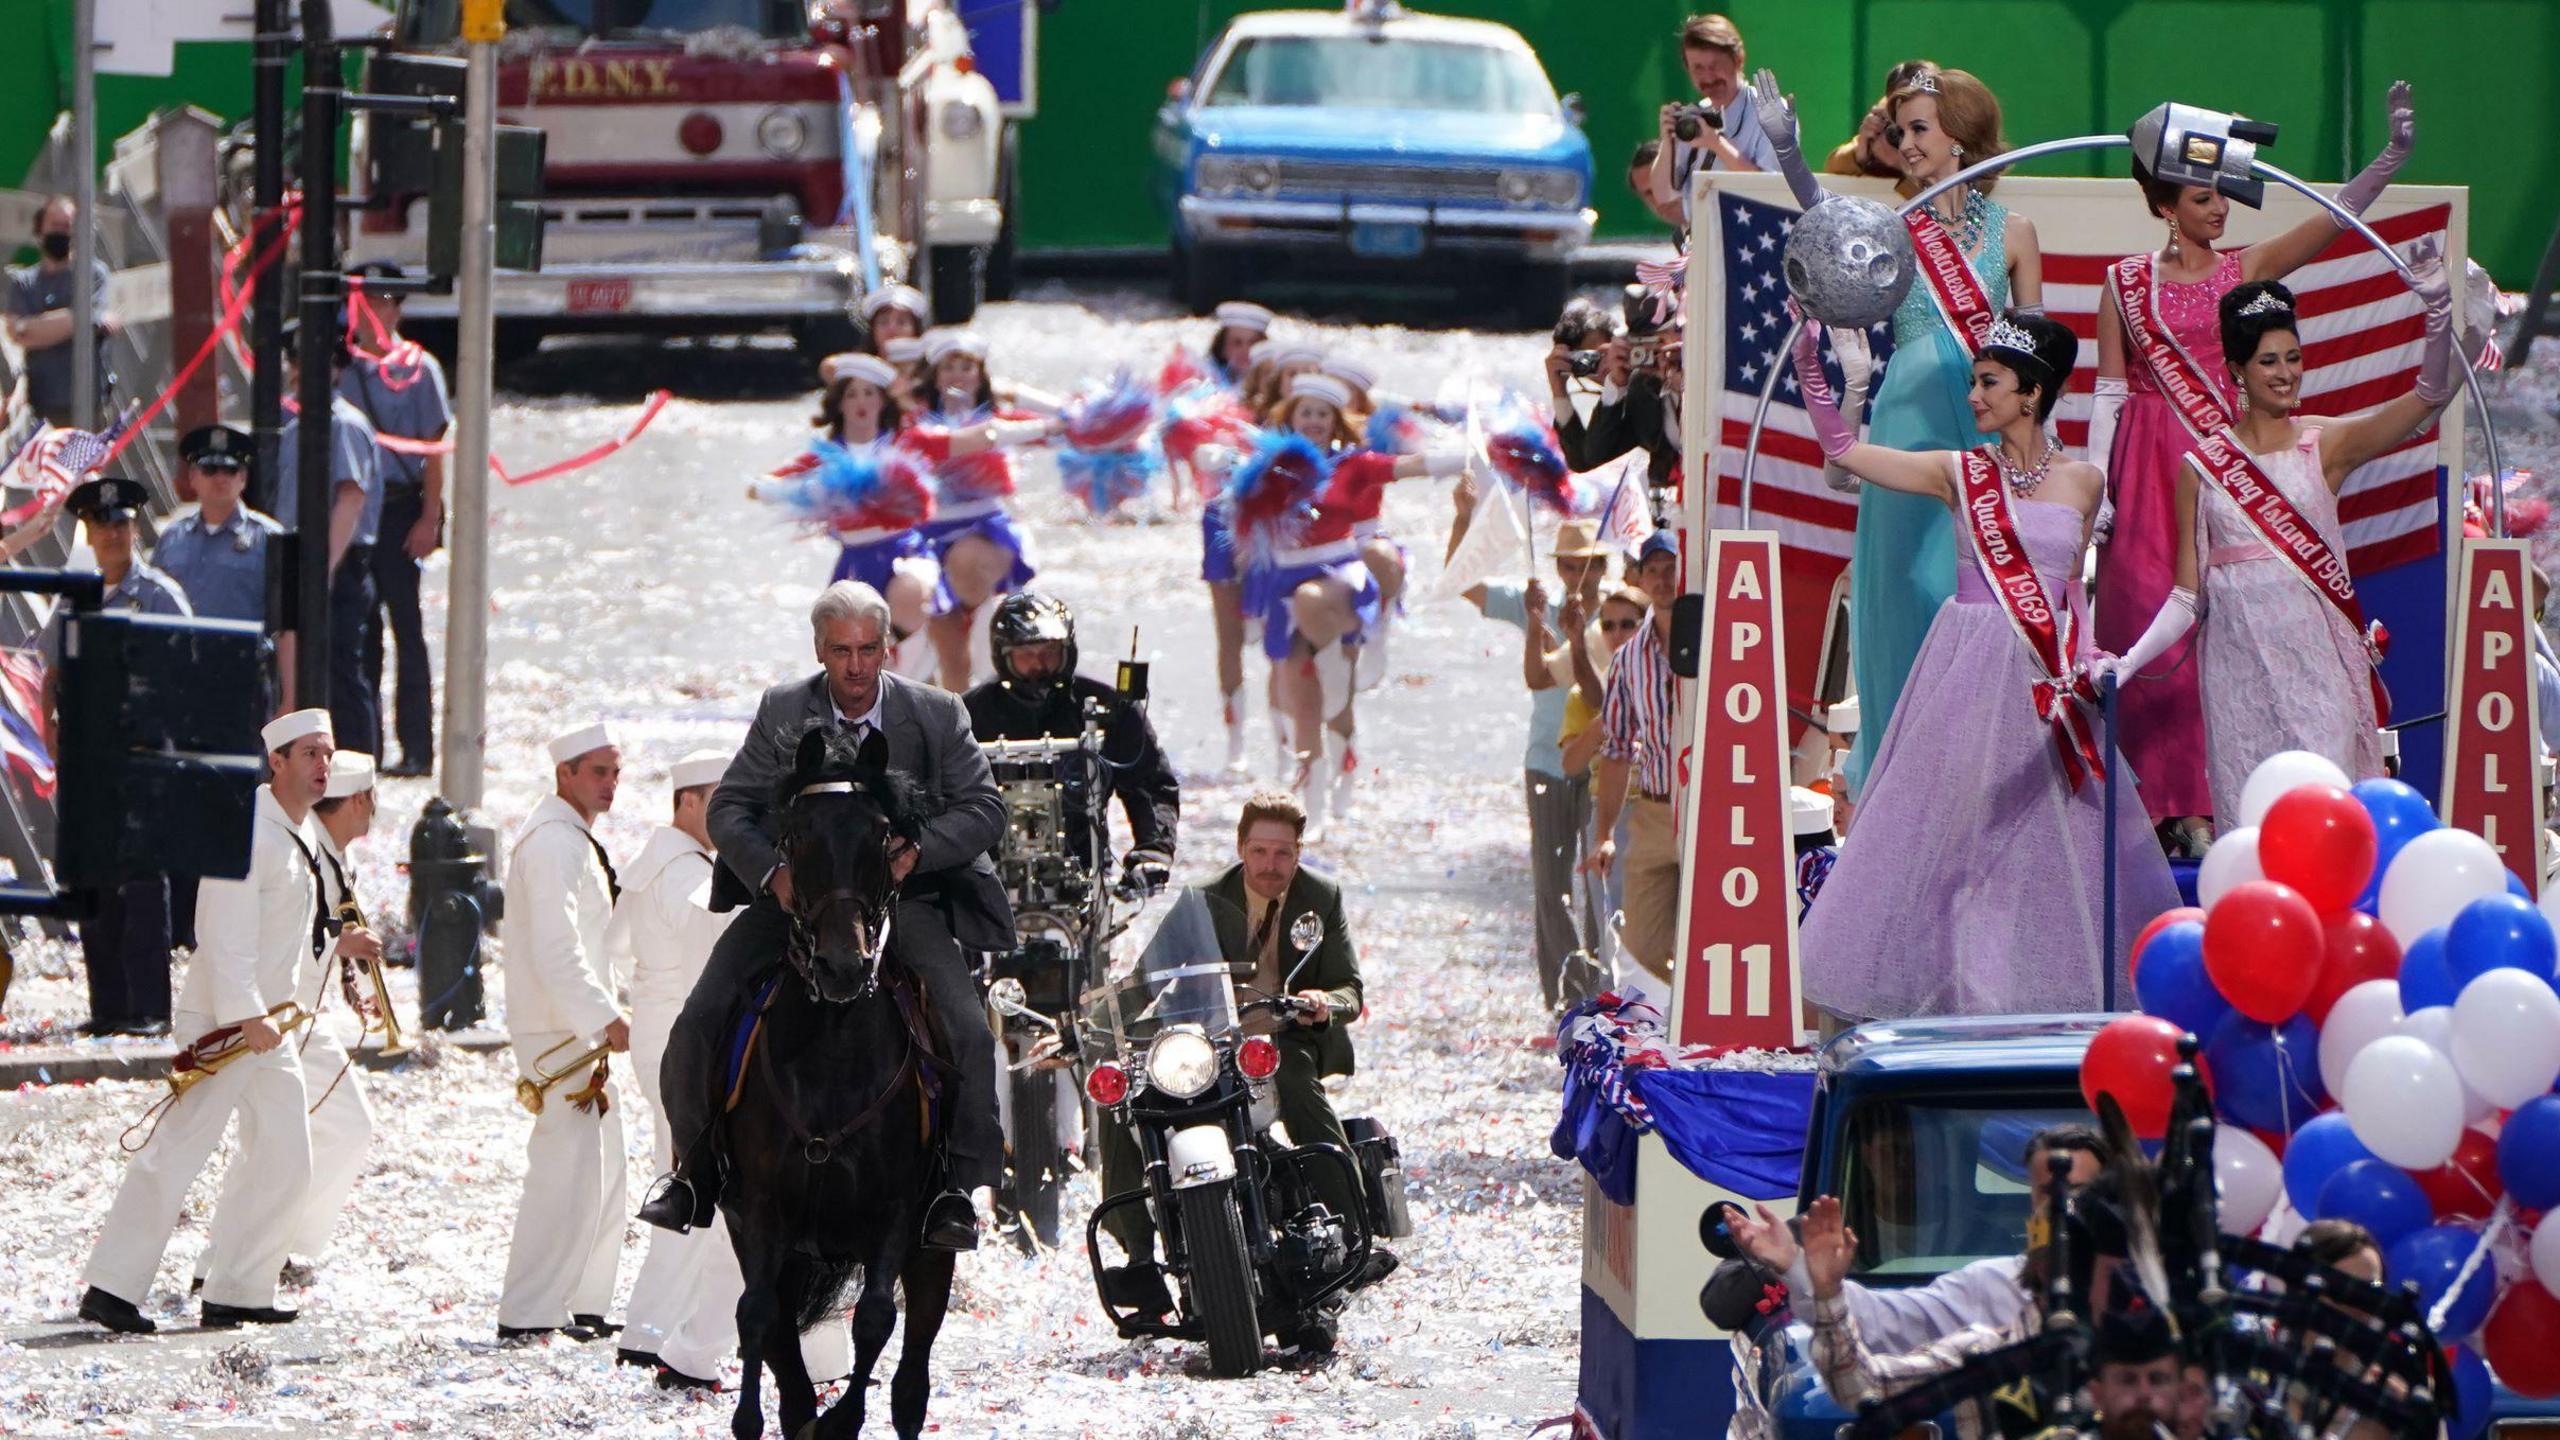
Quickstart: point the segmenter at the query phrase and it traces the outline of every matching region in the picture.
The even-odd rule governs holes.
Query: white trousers
[[[310,1180],[290,1232],[289,1253],[317,1261],[325,1255],[330,1237],[361,1172],[375,1126],[369,1105],[343,1040],[334,1033],[318,1032],[300,1050],[307,1096],[311,1162]],[[247,1167],[233,1165],[224,1177],[208,1244],[196,1259],[195,1276],[207,1278],[234,1237],[227,1234],[223,1217],[245,1212],[258,1203],[250,1194],[256,1183]]]
[[[553,1089],[529,1136],[524,1187],[513,1229],[497,1323],[514,1329],[568,1325],[576,1314],[602,1315],[610,1311],[626,1215],[626,1163],[621,1102],[618,1098],[600,1115],[577,1109],[566,1097],[585,1083],[586,1071]],[[512,1044],[520,1073],[529,1077],[542,1053],[572,1036],[543,1033],[514,1037]]]
[[[226,1186],[211,1229],[225,1244],[217,1266],[208,1272],[202,1298],[208,1303],[255,1308],[272,1306],[298,1215],[296,1204],[308,1188],[312,1166],[303,1073],[291,1044],[263,1055],[248,1055],[205,1078],[162,1114],[159,1128],[141,1151],[131,1157],[85,1271],[84,1284],[138,1305],[144,1304],[189,1189],[220,1142],[234,1113],[240,1118],[240,1141],[230,1167],[239,1187]],[[210,1018],[181,1012],[174,1016],[174,1033],[194,1037],[215,1027]]]
[[[723,1360],[737,1355],[736,1309],[744,1284],[724,1223],[716,1217],[711,1224],[681,1235],[650,1226],[647,1252],[629,1303],[621,1346],[653,1355],[680,1373],[700,1379],[719,1379]],[[631,1057],[639,1085],[651,1100],[655,1169],[662,1175],[673,1168],[674,1147],[659,1099],[659,1074],[667,1037],[686,997],[661,997],[636,989],[633,996]],[[811,1375],[824,1383],[848,1373],[852,1362],[849,1329],[842,1316],[821,1323],[802,1337],[802,1355]]]

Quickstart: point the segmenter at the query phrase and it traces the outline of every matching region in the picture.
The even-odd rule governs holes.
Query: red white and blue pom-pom
[[[753,488],[755,497],[772,501],[812,528],[838,534],[872,530],[906,530],[931,520],[935,502],[923,465],[912,455],[888,445],[849,446],[830,440],[817,440],[804,453]]]
[[[1232,471],[1219,501],[1241,551],[1261,562],[1274,552],[1291,546],[1324,491],[1330,471],[1329,463],[1315,445],[1293,432],[1265,431],[1255,437],[1252,451]]]
[[[1169,397],[1179,390],[1196,383],[1217,384],[1217,378],[1209,369],[1204,358],[1192,350],[1177,345],[1169,354],[1155,381],[1155,391],[1160,396]]]
[[[1220,480],[1213,474],[1204,474],[1198,460],[1200,450],[1207,445],[1221,445],[1240,451],[1247,449],[1257,428],[1249,408],[1232,392],[1210,380],[1190,382],[1169,394],[1162,403],[1160,442],[1166,460],[1192,473],[1203,499],[1216,499]]]
[[[1141,449],[1156,421],[1156,396],[1123,370],[1101,386],[1073,397],[1060,412],[1064,440],[1069,449],[1093,452]]]
[[[1516,396],[1506,395],[1486,422],[1485,447],[1487,458],[1498,475],[1549,509],[1565,515],[1578,515],[1588,508],[1590,497],[1580,494],[1551,424]]]
[[[1446,438],[1449,426],[1426,410],[1393,400],[1383,404],[1369,419],[1363,439],[1365,448],[1379,453],[1399,456],[1422,453],[1437,441]]]
[[[1057,459],[1062,486],[1095,516],[1105,516],[1122,504],[1143,498],[1164,470],[1162,455],[1151,447],[1132,450],[1062,450]]]

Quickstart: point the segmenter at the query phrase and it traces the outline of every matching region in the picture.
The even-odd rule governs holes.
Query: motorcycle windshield
[[[1117,1055],[1128,1056],[1170,1026],[1194,1026],[1214,1037],[1234,1031],[1238,1022],[1228,950],[1241,947],[1243,917],[1237,909],[1199,890],[1184,890],[1174,896],[1136,959],[1115,964],[1105,984],[1088,994],[1087,1027]]]

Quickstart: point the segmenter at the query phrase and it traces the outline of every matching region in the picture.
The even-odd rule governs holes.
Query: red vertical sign
[[[2447,709],[2448,735],[2440,810],[2447,824],[2482,835],[2533,894],[2540,892],[2545,834],[2542,822],[2537,694],[2533,673],[2532,569],[2528,541],[2472,539],[2462,542],[2452,686]]]
[[[1784,1048],[1805,1043],[1799,1000],[1792,853],[1787,804],[1789,758],[1778,540],[1772,532],[1719,530],[1711,533],[1698,585],[1707,600],[1700,641],[1699,675],[1690,709],[1690,754],[1682,829],[1684,889],[1674,958],[1672,1032],[1676,1044]]]

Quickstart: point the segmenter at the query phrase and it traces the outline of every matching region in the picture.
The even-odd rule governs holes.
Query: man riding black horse
[[[979,1221],[970,1192],[993,1186],[1001,1176],[1002,1140],[996,1109],[996,1046],[961,950],[1006,951],[1015,944],[1010,909],[987,854],[1005,831],[1002,803],[958,698],[885,672],[890,622],[887,602],[868,585],[840,580],[821,594],[810,614],[820,673],[767,690],[751,729],[710,802],[708,823],[721,859],[711,899],[714,911],[747,907],[719,942],[669,1038],[660,1081],[678,1151],[675,1175],[638,1213],[651,1223],[678,1230],[709,1221],[722,1174],[709,1128],[720,1112],[732,1031],[752,988],[778,965],[796,923],[794,877],[778,849],[776,795],[793,772],[799,740],[815,726],[845,726],[857,743],[876,735],[886,743],[889,769],[915,785],[923,818],[917,841],[892,841],[890,873],[901,885],[888,943],[917,979],[958,1076],[944,1091],[946,1180],[923,1218],[924,1244],[949,1251],[974,1249]]]

